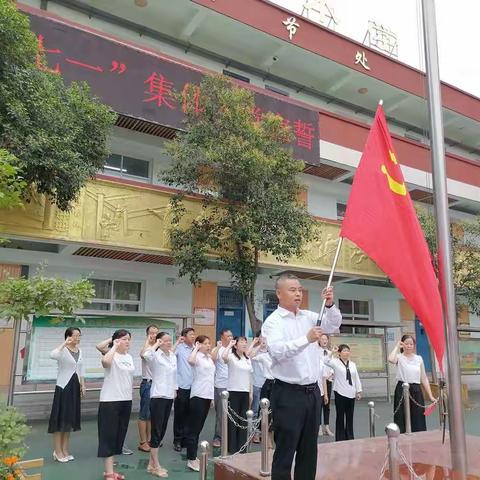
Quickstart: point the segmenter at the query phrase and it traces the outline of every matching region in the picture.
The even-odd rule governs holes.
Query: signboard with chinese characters
[[[468,339],[459,339],[459,348],[461,371],[465,374],[478,374],[480,371],[480,338],[472,338]]]
[[[355,362],[359,373],[385,373],[386,369],[384,347],[384,340],[383,335],[373,335],[363,336],[358,334],[352,335],[341,334],[330,337],[332,345],[336,345],[345,344],[349,345],[351,352],[351,360]]]
[[[201,93],[198,86],[204,75],[202,71],[185,65],[172,59],[167,59],[149,51],[143,50],[108,39],[94,33],[76,28],[47,18],[30,15],[31,28],[37,35],[39,47],[46,55],[47,65],[38,64],[39,68],[46,68],[55,73],[61,74],[67,83],[74,81],[84,81],[89,84],[93,93],[119,113],[182,130],[185,104],[173,98],[174,91],[182,93],[193,87],[195,95],[183,95],[184,99],[190,98],[198,108],[201,101]],[[319,148],[318,115],[317,111],[280,99],[276,96],[255,92],[255,100],[256,106],[254,114],[257,119],[262,113],[271,112],[281,115],[285,124],[291,127],[294,139],[291,145],[295,157],[313,165],[319,164],[320,160]]]
[[[145,330],[148,325],[154,324],[171,335],[175,340],[176,323],[144,317],[137,317],[107,316],[99,315],[97,316],[84,316],[85,324],[76,321],[68,317],[64,322],[59,323],[55,317],[50,316],[38,317],[33,320],[28,351],[26,375],[26,382],[55,381],[57,374],[57,362],[50,358],[50,352],[63,343],[65,329],[70,326],[80,327],[82,335],[80,345],[84,359],[85,375],[87,379],[103,378],[104,370],[101,364],[101,354],[96,350],[95,345],[108,338],[117,329],[124,328],[132,333],[129,351],[133,358],[135,366],[135,376],[141,376],[141,361],[139,354],[145,343]]]
[[[201,315],[204,317],[202,318],[199,317],[194,319],[194,324],[197,325],[214,326],[215,324],[215,311],[214,309],[204,308],[195,308],[194,310],[194,314],[197,315]]]

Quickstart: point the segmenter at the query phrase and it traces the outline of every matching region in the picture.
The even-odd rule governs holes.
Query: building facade
[[[261,258],[256,295],[257,314],[264,319],[276,306],[274,278],[286,270],[301,277],[306,290],[304,308],[319,310],[321,290],[327,278],[351,184],[378,100],[382,98],[397,152],[412,199],[429,209],[433,201],[424,76],[420,71],[264,0],[191,0],[119,0],[115,2],[83,0],[25,0],[17,5],[30,19],[51,71],[61,74],[66,81],[87,81],[93,92],[119,114],[111,136],[111,155],[105,161],[104,170],[85,187],[70,213],[60,212],[43,197],[36,198],[22,211],[1,211],[0,232],[11,240],[0,249],[1,275],[33,275],[41,262],[48,274],[74,279],[88,276],[94,284],[97,296],[83,313],[87,321],[82,341],[92,359],[86,370],[94,387],[99,373],[93,343],[120,324],[135,329],[139,343],[143,343],[142,329],[151,322],[176,332],[186,324],[213,338],[226,325],[237,334],[250,334],[243,299],[231,288],[229,276],[218,270],[204,271],[202,285],[194,288],[186,278],[180,278],[173,262],[168,236],[170,218],[169,201],[174,191],[162,182],[161,173],[171,163],[163,144],[182,128],[183,106],[172,94],[196,87],[206,73],[223,73],[255,93],[256,111],[280,113],[296,136],[291,145],[295,156],[306,161],[301,180],[307,186],[304,200],[317,221],[321,235],[307,246],[305,255],[282,264],[267,256]],[[385,363],[385,354],[404,331],[415,333],[426,364],[430,365],[429,346],[422,328],[403,298],[371,260],[349,242],[342,251],[334,282],[336,298],[346,320],[366,323],[361,326],[346,326],[341,330],[363,358],[366,395],[385,395],[392,372]],[[451,220],[468,220],[480,212],[480,165],[477,135],[480,125],[480,100],[445,83],[442,88]],[[17,391],[48,389],[54,373],[47,357],[49,348],[61,343],[61,328],[45,317],[23,325],[22,349],[17,371]],[[465,372],[475,374],[480,355],[475,356],[477,345],[474,334],[462,340],[463,355],[472,362]],[[12,347],[12,330],[7,322],[0,333],[3,360],[9,363]],[[463,308],[458,321],[473,326],[480,325],[479,319]],[[474,388],[480,385],[477,375],[465,375],[464,382]],[[198,214],[199,200],[192,198],[187,201],[192,215]],[[5,386],[9,379],[2,377],[0,384]]]

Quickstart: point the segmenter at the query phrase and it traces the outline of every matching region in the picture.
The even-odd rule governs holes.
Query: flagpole
[[[339,238],[334,258],[329,276],[326,287],[327,288],[331,286],[333,277],[335,271],[339,256],[341,248],[343,241],[343,237],[339,237]],[[321,326],[322,321],[326,306],[326,299],[323,299],[322,305],[317,319],[317,326]]]
[[[442,298],[446,332],[446,354],[448,389],[448,400],[451,460],[453,470],[459,475],[458,479],[465,480],[467,472],[467,466],[466,443],[461,395],[461,372],[459,358],[457,323],[456,319],[455,298],[452,271],[452,257],[449,233],[450,229],[449,224],[448,203],[442,115],[442,106],[439,71],[435,7],[434,0],[422,0],[422,10],[426,67],[426,74],[428,82],[428,103],[430,120],[434,202],[436,215],[440,292]]]

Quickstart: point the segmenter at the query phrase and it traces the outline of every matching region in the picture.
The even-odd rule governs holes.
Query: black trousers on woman
[[[394,412],[396,412],[394,416],[394,421],[398,426],[401,433],[405,433],[406,429],[405,422],[404,406],[402,405],[397,412],[397,408],[403,396],[403,381],[398,381],[395,389],[394,398]],[[424,414],[424,410],[410,400],[410,406],[411,426],[412,432],[422,431],[426,431],[426,418]],[[420,384],[410,383],[410,396],[414,398],[417,403],[424,406],[424,399]]]
[[[322,400],[320,420],[321,418],[322,420],[322,412],[323,414],[323,423],[321,419],[319,424],[328,426],[329,425],[330,413],[331,395],[333,382],[327,380],[326,382],[327,386],[327,389],[328,403],[325,404]]]
[[[173,399],[159,398],[150,398],[150,410],[151,432],[151,438],[149,444],[151,448],[158,448],[165,434],[173,402]]]
[[[247,430],[236,427],[229,418],[228,425],[228,452],[231,454],[238,452],[242,446],[246,443],[247,437]],[[232,410],[238,415],[243,418],[246,418],[246,413],[249,408],[250,398],[249,392],[229,391],[229,403]],[[238,424],[245,426],[246,424],[238,419],[232,414]]]
[[[349,398],[341,395],[335,391],[336,422],[335,435],[335,441],[351,440],[354,439],[353,425],[353,421],[355,402],[355,398]]]
[[[199,436],[203,428],[212,400],[196,397],[192,397],[190,400],[187,421],[185,427],[185,438],[184,442],[187,450],[187,460],[195,460],[197,457],[198,444],[199,440]]]

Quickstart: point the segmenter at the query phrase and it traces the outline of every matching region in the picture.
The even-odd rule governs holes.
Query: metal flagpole
[[[422,0],[422,10],[426,65],[426,74],[428,82],[428,102],[430,119],[433,183],[437,228],[438,259],[439,263],[439,282],[443,305],[443,312],[446,325],[446,341],[447,353],[446,357],[448,386],[448,408],[449,412],[450,444],[452,467],[462,480],[466,479],[467,469],[466,443],[461,394],[461,374],[459,356],[455,304],[455,295],[452,274],[452,259],[449,232],[449,224],[446,173],[442,116],[442,106],[438,58],[435,8],[434,0]]]
[[[329,276],[326,288],[330,287],[331,285],[335,269],[336,269],[336,264],[337,264],[340,252],[343,241],[343,237],[339,237],[339,239],[338,243],[333,262]],[[317,320],[317,326],[321,326],[322,321],[326,306],[326,301],[324,298]]]

